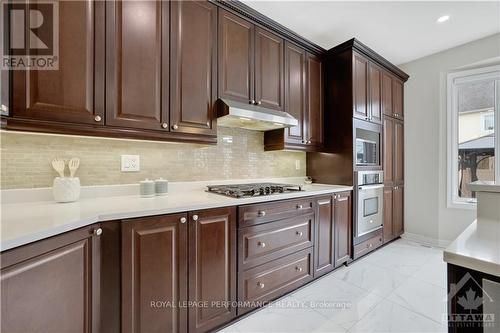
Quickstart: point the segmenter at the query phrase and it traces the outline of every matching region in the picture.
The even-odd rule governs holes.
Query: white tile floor
[[[446,311],[446,264],[442,261],[442,249],[424,247],[404,240],[398,240],[353,263],[348,267],[341,268],[261,310],[222,330],[223,333],[280,332],[447,332],[446,323],[441,321]]]

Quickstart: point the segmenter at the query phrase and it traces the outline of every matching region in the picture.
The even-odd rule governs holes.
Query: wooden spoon
[[[73,178],[79,166],[80,162],[81,161],[77,158],[73,158],[69,161],[68,165],[70,170],[70,177]]]
[[[55,170],[55,171],[59,173],[60,177],[64,177],[65,164],[64,160],[59,158],[55,158],[52,162],[52,165]]]

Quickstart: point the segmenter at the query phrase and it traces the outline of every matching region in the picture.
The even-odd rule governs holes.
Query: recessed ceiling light
[[[442,23],[448,21],[450,17],[449,15],[444,15],[442,16],[437,19],[437,23]]]

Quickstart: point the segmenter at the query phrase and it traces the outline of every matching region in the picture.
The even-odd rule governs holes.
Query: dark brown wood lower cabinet
[[[393,222],[393,190],[392,186],[385,186],[383,194],[384,206],[383,217],[384,215],[383,225],[383,229],[384,243],[390,241],[394,239]]]
[[[197,211],[189,213],[189,301],[196,302],[196,306],[189,306],[188,328],[190,333],[206,332],[228,322],[236,316],[236,307],[231,303],[236,302],[236,207],[225,207],[209,210]]]
[[[404,231],[404,189],[403,185],[396,185],[393,191],[393,232],[395,237],[398,237],[402,235]]]
[[[335,241],[334,240],[335,248],[335,265],[336,267],[348,262],[352,259],[352,205],[351,192],[343,192],[335,195],[334,206],[334,219]]]
[[[334,223],[334,208],[332,195],[316,198],[316,229],[314,247],[315,245],[314,272],[314,276],[317,277],[322,275],[332,270],[335,266],[334,249],[335,242]]]
[[[99,328],[99,276],[100,238],[94,235],[94,230],[99,226],[90,226],[1,253],[1,331],[6,333],[51,332],[97,332]]]
[[[186,309],[178,306],[180,302],[187,301],[187,214],[175,214],[163,216],[135,219],[122,222],[122,332],[186,332]]]

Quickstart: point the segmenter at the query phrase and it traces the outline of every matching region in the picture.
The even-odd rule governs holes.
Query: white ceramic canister
[[[139,182],[140,186],[140,196],[143,197],[151,197],[155,196],[155,182],[152,180],[146,179],[144,180]]]
[[[155,180],[155,189],[156,195],[162,196],[160,195],[166,195],[168,192],[168,180],[166,180],[160,177],[160,178]]]
[[[68,202],[73,202],[79,199],[80,193],[80,181],[78,177],[56,177],[53,182],[53,192],[54,200],[61,203]]]

